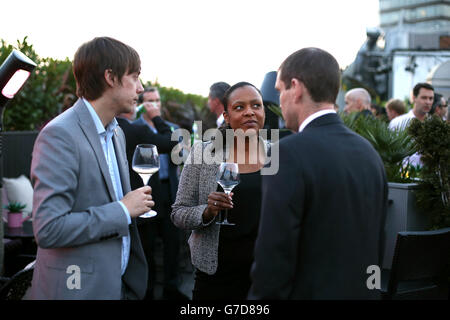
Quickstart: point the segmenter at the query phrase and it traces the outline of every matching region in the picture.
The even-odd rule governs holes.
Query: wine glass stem
[[[227,218],[228,214],[228,209],[226,208],[224,213],[224,217],[223,222],[227,222],[226,223],[228,222]],[[226,192],[227,195],[231,194],[229,193],[231,192]]]
[[[223,222],[228,222],[227,217],[228,209],[225,209]]]

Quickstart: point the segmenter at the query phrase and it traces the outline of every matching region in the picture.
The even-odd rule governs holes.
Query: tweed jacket
[[[179,186],[171,217],[172,221],[178,228],[192,230],[188,243],[190,248],[192,264],[201,271],[211,275],[216,272],[218,264],[218,249],[220,225],[216,224],[216,218],[205,224],[202,219],[202,215],[207,206],[208,195],[217,190],[216,176],[219,169],[220,162],[210,163],[205,159],[204,155],[214,155],[214,144],[210,141],[207,142],[199,142],[194,145],[186,161],[181,174]],[[268,142],[264,140],[264,146],[267,154],[269,146]]]

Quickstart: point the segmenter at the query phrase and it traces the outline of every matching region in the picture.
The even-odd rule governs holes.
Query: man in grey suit
[[[31,177],[34,188],[33,211],[33,227],[38,249],[31,290],[31,299],[142,299],[145,293],[148,274],[146,261],[138,234],[135,218],[148,211],[153,207],[151,188],[147,186],[131,191],[123,131],[117,125],[115,116],[135,109],[138,95],[144,90],[139,80],[140,68],[140,58],[134,49],[112,38],[100,37],[83,44],[76,52],[73,63],[73,71],[76,79],[78,100],[72,107],[48,123],[40,133],[35,143],[31,168]]]

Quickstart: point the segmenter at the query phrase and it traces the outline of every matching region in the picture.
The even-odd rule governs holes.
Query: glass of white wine
[[[232,163],[224,162],[220,164],[219,171],[217,175],[217,182],[223,189],[226,194],[229,195],[233,188],[240,183],[239,174],[239,169],[237,163]],[[235,225],[234,223],[230,223],[227,219],[228,209],[225,209],[224,220],[216,222],[216,224],[225,225]]]
[[[158,171],[160,166],[159,156],[156,145],[151,144],[138,144],[134,152],[132,163],[132,168],[141,178],[143,181],[145,187],[152,175]],[[150,218],[156,216],[158,212],[152,210],[138,217],[143,218]]]

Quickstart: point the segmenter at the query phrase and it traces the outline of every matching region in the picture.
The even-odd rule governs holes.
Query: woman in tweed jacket
[[[228,129],[242,129],[245,133],[254,132],[254,142],[258,141],[258,148],[249,148],[249,139],[246,140],[245,148],[238,149],[238,142],[231,149],[225,142],[220,149],[219,138],[214,141],[196,143],[193,147],[182,172],[176,199],[171,216],[173,223],[179,228],[192,230],[188,243],[190,247],[192,263],[197,268],[193,296],[193,300],[214,299],[245,299],[250,285],[249,273],[253,255],[253,247],[259,221],[261,185],[259,172],[265,161],[268,143],[257,135],[264,124],[265,116],[261,93],[257,88],[247,82],[240,82],[228,89],[223,100],[225,108],[224,116]],[[238,162],[241,182],[228,197],[225,193],[217,191],[218,187],[216,179],[220,162]],[[228,208],[230,221],[234,213],[239,222],[232,226],[222,226],[215,223],[219,210]],[[233,209],[233,197],[247,197],[247,191],[257,196],[252,199],[241,199]],[[239,152],[245,152],[245,161],[237,161]],[[238,188],[248,180],[242,194],[238,194]],[[255,163],[248,160],[250,153],[259,160]],[[207,160],[208,156],[214,156],[216,161]],[[248,203],[253,204],[249,210]]]

